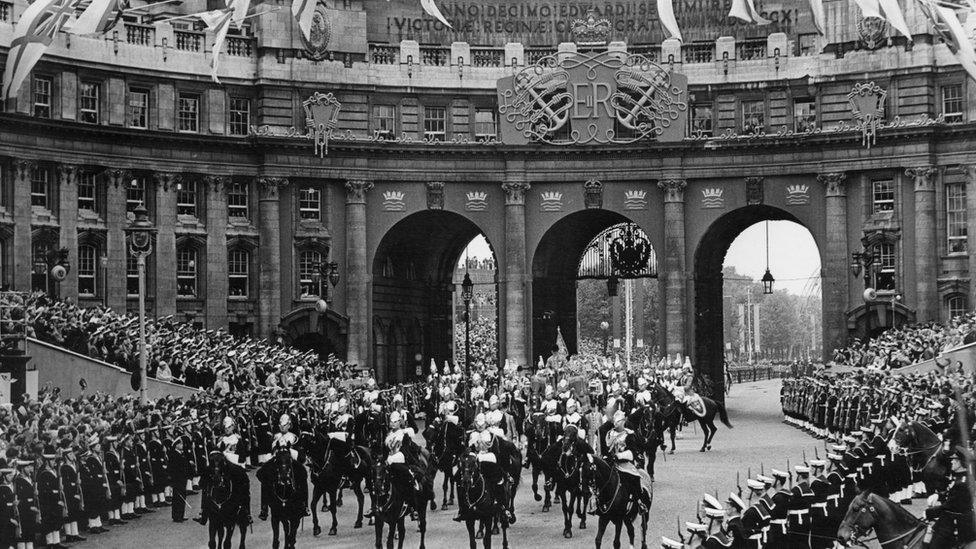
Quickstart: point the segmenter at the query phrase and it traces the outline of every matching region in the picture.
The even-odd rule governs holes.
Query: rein
[[[607,488],[614,479],[614,470],[610,468],[607,479],[601,487],[595,490],[596,495],[595,508],[596,514],[601,515],[608,513],[619,492],[621,483],[618,478],[612,495],[605,505],[601,505],[601,497]],[[594,477],[590,485],[595,488],[596,486],[596,477],[594,473]],[[596,466],[594,463],[594,469]]]

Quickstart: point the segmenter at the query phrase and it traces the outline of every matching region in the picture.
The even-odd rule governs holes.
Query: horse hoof
[[[585,522],[581,522],[579,526],[579,529],[587,529],[586,524]]]
[[[363,525],[362,521],[358,521],[354,524],[353,528],[356,529],[360,529],[364,526]]]
[[[573,537],[571,530],[565,530],[563,536],[564,534],[564,538],[569,539]]]
[[[674,448],[673,450],[672,448],[669,452],[669,454],[674,454],[675,452]]]
[[[313,536],[319,536],[321,533],[321,529],[318,525],[314,525],[316,526],[313,526]]]
[[[549,512],[550,508],[550,506],[544,505],[542,509],[543,512]]]
[[[704,452],[706,451],[705,447],[702,447],[700,450],[700,452]]]
[[[337,529],[334,527],[329,530],[328,535],[333,536],[337,535]]]
[[[437,505],[435,501],[431,500],[430,505],[430,510],[432,511],[436,511],[437,509]]]
[[[538,502],[542,501],[543,497],[539,494],[535,494],[534,497],[535,501]]]
[[[492,535],[498,535],[500,532],[498,525],[497,524],[493,527],[492,531]]]

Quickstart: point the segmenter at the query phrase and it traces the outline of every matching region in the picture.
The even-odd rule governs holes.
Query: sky
[[[812,277],[820,277],[820,258],[818,249],[810,233],[801,225],[788,221],[769,221],[769,268],[776,281],[774,285],[774,290],[783,290],[798,295],[804,295]],[[734,240],[727,253],[724,265],[735,267],[737,272],[758,281],[764,274],[766,267],[765,240],[765,222],[760,222],[746,229]],[[484,237],[480,235],[469,244],[467,251],[471,258],[491,258],[492,253]],[[460,261],[464,259],[463,252]]]

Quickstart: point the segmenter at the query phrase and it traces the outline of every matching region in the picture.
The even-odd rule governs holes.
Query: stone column
[[[174,228],[177,219],[176,210],[176,186],[180,178],[179,174],[166,172],[157,172],[152,175],[156,185],[155,192],[155,223],[157,230],[154,252],[155,273],[154,312],[160,318],[176,314],[177,308],[176,255],[176,238]],[[151,191],[147,187],[146,194]]]
[[[77,231],[78,209],[78,192],[77,187],[78,167],[73,165],[59,164],[57,170],[59,189],[59,204],[58,208],[59,232],[59,247],[68,249],[68,258],[71,269],[68,276],[59,284],[60,298],[69,299],[77,303],[78,297],[78,236]],[[101,268],[96,257],[95,269],[99,276]],[[96,293],[101,291],[100,284],[96,284]]]
[[[527,337],[526,310],[527,290],[525,215],[525,192],[530,189],[530,184],[526,181],[523,173],[508,172],[502,187],[505,192],[505,296],[505,343],[504,358],[511,360],[524,367],[531,367],[530,351],[526,346]]]
[[[29,190],[31,173],[36,164],[31,160],[17,160],[14,162],[15,180],[13,198],[14,231],[13,240],[13,258],[12,289],[19,291],[31,291],[31,227],[32,213]]]
[[[280,246],[283,244],[280,239],[279,189],[287,185],[288,179],[273,177],[260,177],[257,181],[259,193],[258,224],[259,232],[259,259],[260,263],[259,276],[259,313],[258,336],[264,338],[272,338],[276,335],[281,316],[281,293]]]
[[[968,305],[971,310],[976,306],[976,165],[965,166],[967,182],[966,186],[967,208],[967,244],[968,262],[969,282]]]
[[[914,180],[915,213],[914,228],[916,295],[916,321],[925,322],[938,319],[940,309],[937,292],[938,264],[938,244],[936,222],[936,206],[934,177],[937,170],[930,166],[907,168],[905,173]]]
[[[818,174],[817,180],[826,187],[825,194],[825,259],[823,267],[823,308],[822,323],[824,360],[831,358],[834,349],[841,347],[846,343],[847,336],[845,316],[850,292],[848,235],[847,224],[846,174],[841,172]]]
[[[231,178],[211,175],[204,178],[206,189],[207,262],[206,269],[206,300],[205,311],[207,329],[227,328],[228,276],[226,233],[227,229],[227,203],[224,184],[229,182]]]
[[[369,335],[371,323],[369,317],[369,306],[371,278],[367,263],[366,204],[366,195],[373,187],[373,182],[366,180],[351,180],[346,182],[346,241],[345,252],[347,311],[349,322],[347,362],[361,369],[369,368]]]
[[[664,217],[664,272],[666,353],[672,356],[676,353],[685,354],[687,326],[686,270],[685,263],[685,232],[684,191],[688,183],[682,179],[666,179],[658,182],[658,186],[665,192]]]
[[[122,314],[126,311],[126,269],[127,245],[125,239],[125,229],[127,225],[126,208],[126,184],[131,177],[130,171],[122,169],[110,169],[106,171],[108,184],[106,190],[106,224],[107,228],[106,255],[107,260],[105,288],[107,293],[106,298],[107,306]]]

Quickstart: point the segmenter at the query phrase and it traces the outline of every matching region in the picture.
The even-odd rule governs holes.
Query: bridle
[[[474,508],[484,499],[487,494],[486,483],[480,469],[477,464],[477,460],[469,455],[467,458],[462,458],[460,467],[461,477],[461,481],[469,507]],[[480,492],[477,498],[473,499],[469,496],[475,486],[480,486]]]
[[[857,521],[856,516],[853,522],[850,526],[851,532],[851,541],[854,546],[867,547],[866,542],[872,541],[876,541],[883,547],[910,537],[926,530],[928,525],[925,521],[921,521],[904,532],[888,540],[882,541],[878,538],[876,528],[874,537],[862,539],[860,537],[875,526],[869,526],[866,531]],[[872,519],[872,525],[880,520],[875,505],[869,502],[864,502],[856,513],[869,513]],[[846,518],[842,525],[847,522]]]
[[[621,483],[618,477],[612,494],[605,504],[601,504],[601,494],[605,493],[608,487],[614,479],[614,470],[609,467],[609,473],[602,486],[597,487],[597,464],[593,461],[589,461],[589,466],[584,469],[589,477],[588,483],[592,492],[595,496],[595,514],[602,515],[608,513],[619,493]]]

